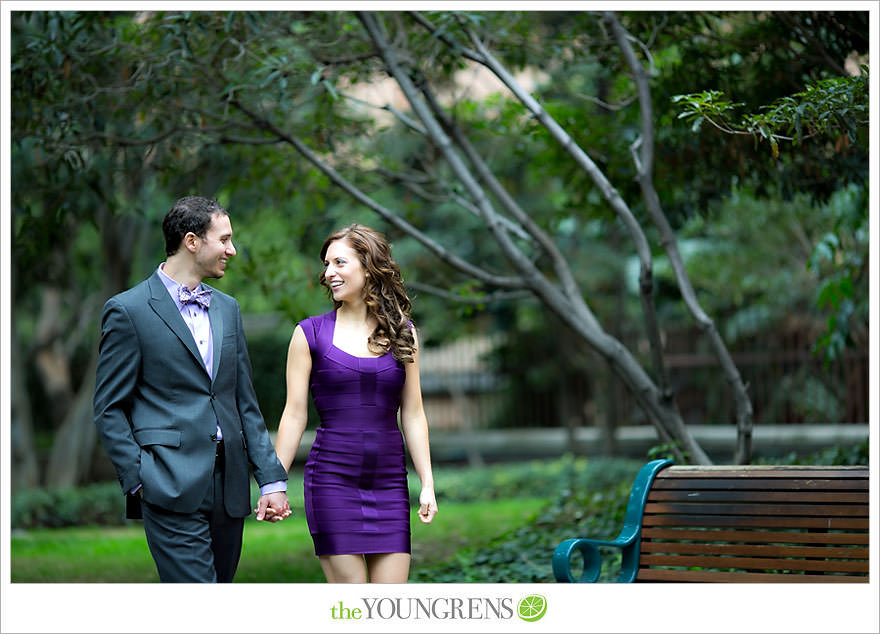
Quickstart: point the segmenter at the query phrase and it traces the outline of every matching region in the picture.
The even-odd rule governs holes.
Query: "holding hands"
[[[273,523],[279,522],[292,514],[286,492],[280,491],[278,492],[270,493],[260,496],[257,509],[255,509],[256,517],[257,521],[267,521]]]

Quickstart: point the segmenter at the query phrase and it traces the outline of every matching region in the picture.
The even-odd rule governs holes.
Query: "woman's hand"
[[[420,507],[418,513],[419,518],[421,522],[426,524],[431,523],[432,519],[437,514],[438,509],[433,488],[429,487],[423,487],[420,494]]]

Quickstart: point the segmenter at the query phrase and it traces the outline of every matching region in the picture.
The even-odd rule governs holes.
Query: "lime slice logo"
[[[544,596],[538,595],[529,595],[520,600],[518,604],[518,615],[523,621],[530,622],[535,622],[542,618],[546,612],[547,608],[547,602]]]

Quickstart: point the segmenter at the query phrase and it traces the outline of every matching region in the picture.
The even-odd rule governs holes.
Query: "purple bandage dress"
[[[410,552],[410,511],[403,441],[397,419],[405,377],[404,366],[389,353],[377,358],[367,358],[350,355],[332,344],[337,312],[332,312],[300,321],[310,348],[312,361],[310,389],[321,422],[304,468],[304,500],[306,517],[317,555]]]

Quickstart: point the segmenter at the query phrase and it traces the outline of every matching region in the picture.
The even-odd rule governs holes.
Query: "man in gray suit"
[[[251,368],[239,306],[234,298],[202,283],[202,279],[223,277],[229,259],[236,254],[229,215],[216,201],[192,196],[178,199],[163,221],[167,258],[147,280],[109,299],[104,306],[94,405],[95,420],[102,442],[114,465],[123,490],[142,515],[147,540],[162,582],[232,582],[240,557],[245,516],[251,513],[249,470],[262,489],[255,515],[258,520],[281,521],[291,513],[286,493],[287,473],[277,458],[262,417],[252,383]]]

